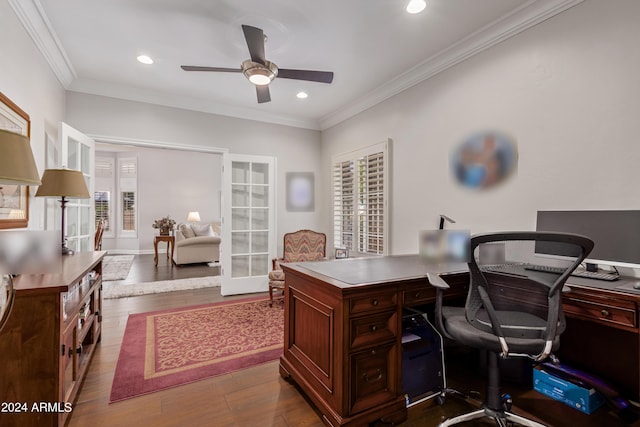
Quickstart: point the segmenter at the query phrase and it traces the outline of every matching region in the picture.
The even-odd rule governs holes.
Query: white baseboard
[[[152,254],[156,254],[153,252],[155,251],[150,249],[146,250],[125,250],[111,249],[106,252],[110,255],[118,254],[121,255],[133,255]]]

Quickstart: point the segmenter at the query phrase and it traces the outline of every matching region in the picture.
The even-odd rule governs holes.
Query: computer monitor
[[[595,245],[585,262],[588,270],[593,271],[597,268],[597,264],[634,268],[640,268],[640,210],[587,210],[583,211],[538,211],[536,229],[538,231],[565,232],[585,235],[593,240]],[[567,253],[565,248],[559,246],[540,244],[536,244],[535,254],[555,256],[575,256],[576,254]]]

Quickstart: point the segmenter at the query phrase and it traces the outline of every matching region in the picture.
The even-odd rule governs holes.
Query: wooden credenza
[[[415,256],[394,256],[390,257],[356,259],[309,263],[283,264],[286,277],[284,351],[280,361],[280,372],[283,377],[295,381],[321,412],[323,420],[328,426],[366,425],[377,420],[396,423],[406,420],[407,412],[402,386],[401,324],[403,307],[434,302],[436,292],[425,279],[427,272],[437,272],[428,268]],[[465,296],[465,285],[468,280],[466,265],[458,266],[460,273],[455,275],[455,266],[441,266],[447,273],[446,280],[454,285],[450,297]]]
[[[63,257],[61,273],[21,275],[15,278],[16,299],[7,324],[0,333],[0,405],[0,425],[4,427],[18,427],[65,426],[72,412],[74,402],[101,334],[102,302],[101,292],[102,280],[102,262],[105,252],[87,252]]]

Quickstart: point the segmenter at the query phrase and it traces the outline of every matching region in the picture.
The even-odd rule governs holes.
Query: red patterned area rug
[[[268,305],[268,299],[261,297],[175,309],[129,315],[115,373],[109,402],[114,402],[192,382],[274,360],[282,354],[284,318],[282,304]]]

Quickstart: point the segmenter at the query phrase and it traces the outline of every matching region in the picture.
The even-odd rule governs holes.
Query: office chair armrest
[[[436,329],[440,332],[441,335],[449,339],[454,339],[451,335],[447,333],[446,329],[444,328],[443,321],[442,311],[444,291],[445,290],[450,288],[448,284],[441,278],[437,275],[429,274],[427,276],[430,285],[436,288],[435,320],[436,325]]]
[[[427,277],[429,284],[435,287],[439,290],[445,290],[450,289],[450,287],[439,275],[431,273],[427,273]]]

